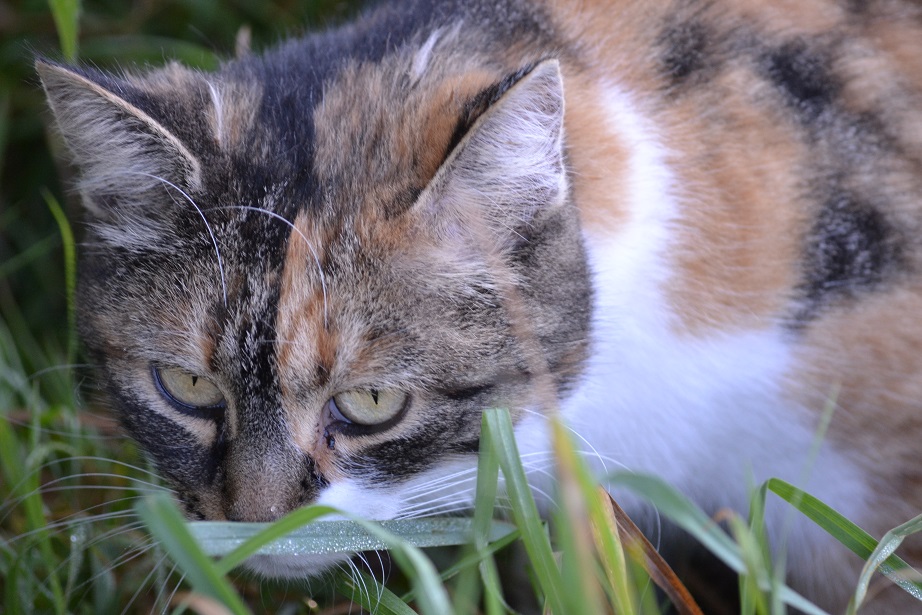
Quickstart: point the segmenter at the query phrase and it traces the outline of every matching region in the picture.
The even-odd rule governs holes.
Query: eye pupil
[[[378,391],[375,389],[371,389],[370,392],[371,396],[373,400],[376,405],[378,404]]]

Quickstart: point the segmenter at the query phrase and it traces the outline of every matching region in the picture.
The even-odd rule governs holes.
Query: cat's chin
[[[243,565],[247,570],[265,578],[280,579],[306,579],[319,576],[331,568],[350,559],[351,554],[345,553],[335,553],[322,555],[312,554],[286,554],[254,555],[247,559]]]

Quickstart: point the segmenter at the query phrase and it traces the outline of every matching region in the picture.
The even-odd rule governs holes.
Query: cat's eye
[[[223,409],[225,402],[224,395],[216,385],[209,380],[180,368],[154,368],[153,372],[156,383],[161,392],[174,406],[183,411],[195,413],[196,415],[208,417]]]
[[[340,393],[333,396],[329,403],[331,411],[334,415],[339,414],[344,420],[358,425],[369,426],[381,425],[397,417],[405,407],[408,398],[406,394],[397,390],[379,389],[358,389]]]

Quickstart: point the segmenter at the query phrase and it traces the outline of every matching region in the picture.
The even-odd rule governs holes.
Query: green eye
[[[349,422],[361,425],[378,425],[395,418],[405,407],[407,399],[407,395],[401,391],[391,390],[364,389],[344,392],[333,396],[330,402],[331,409]]]
[[[157,385],[163,395],[175,406],[182,411],[205,411],[212,410],[222,407],[224,403],[224,396],[215,384],[208,380],[179,368],[154,368],[154,374]]]

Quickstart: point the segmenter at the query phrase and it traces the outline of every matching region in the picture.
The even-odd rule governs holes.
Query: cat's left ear
[[[154,201],[150,194],[158,190],[162,195],[164,183],[186,191],[195,191],[201,183],[201,164],[178,137],[138,104],[144,94],[128,81],[93,71],[73,68],[38,60],[36,66],[60,131],[82,173],[81,185],[85,204],[99,220],[124,219],[126,215],[141,218]],[[118,211],[112,211],[114,201],[119,203]]]
[[[568,187],[563,147],[564,91],[558,60],[551,59],[512,75],[483,92],[475,104],[487,105],[450,154],[417,202],[428,222],[444,237],[463,235],[479,226],[491,234],[500,248],[507,247],[527,236],[529,228],[541,213],[559,206],[566,201]]]

